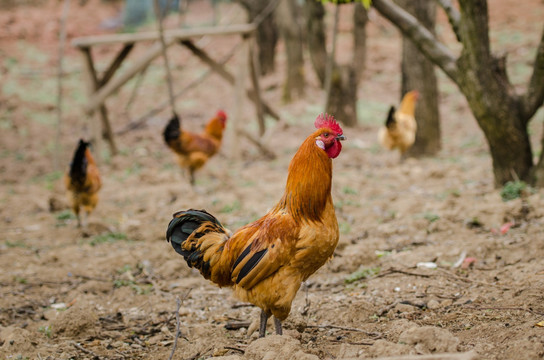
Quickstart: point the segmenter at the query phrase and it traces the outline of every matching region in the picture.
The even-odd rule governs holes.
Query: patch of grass
[[[503,201],[505,202],[516,199],[521,197],[522,193],[527,190],[529,190],[529,186],[525,182],[521,181],[508,181],[501,190],[500,194]]]
[[[383,125],[385,122],[389,108],[389,105],[375,101],[359,100],[356,105],[357,107],[357,113],[361,123],[375,125]]]
[[[133,269],[132,268],[130,264],[125,264],[125,265],[116,271],[120,274],[126,273],[124,272],[129,272]]]
[[[254,187],[256,184],[256,182],[251,180],[249,180],[244,182],[239,186],[244,187]]]
[[[382,147],[378,144],[373,144],[369,147],[369,151],[370,153],[375,155],[378,154],[382,151]]]
[[[28,282],[28,280],[26,278],[18,276],[15,276],[14,279],[15,282],[19,284],[27,284]]]
[[[349,200],[339,200],[335,202],[334,203],[334,207],[337,209],[341,209],[345,206],[361,207],[361,204],[355,201]]]
[[[136,294],[140,295],[144,295],[148,294],[152,291],[153,285],[151,284],[140,284],[134,281],[135,280],[116,279],[115,281],[114,279],[114,287],[118,288],[126,286],[131,288]]]
[[[136,162],[133,162],[131,166],[125,169],[125,177],[124,175],[123,180],[132,175],[136,175],[140,173],[142,170],[142,166],[140,163]],[[105,155],[111,159],[111,156],[104,153],[102,155],[104,159],[104,155]]]
[[[63,177],[64,173],[61,171],[54,171],[40,176],[34,177],[30,182],[37,183],[43,182],[48,190],[52,190],[54,186],[54,183],[61,179]]]
[[[48,326],[40,326],[38,329],[39,332],[43,333],[46,337],[51,338],[52,334],[52,330],[50,325],[46,325]]]
[[[127,235],[123,233],[112,232],[112,233],[103,234],[92,237],[94,238],[88,243],[92,246],[95,246],[99,244],[108,243],[114,243],[120,240],[127,240]]]
[[[6,118],[0,118],[0,129],[5,130],[11,129],[13,127],[13,123],[10,119]]]
[[[342,191],[344,194],[348,194],[355,195],[357,194],[357,191],[354,189],[348,186],[344,186],[346,187],[343,187]]]
[[[23,242],[19,240],[17,241],[12,242],[8,240],[5,241],[5,246],[9,248],[27,248],[27,245]]]
[[[220,209],[220,213],[230,213],[234,211],[239,210],[241,207],[241,203],[237,200],[236,200],[231,204],[227,204],[223,206],[224,207]]]
[[[55,217],[59,221],[73,220],[77,218],[76,217],[71,210],[64,210],[62,211],[57,213]]]
[[[392,253],[393,252],[389,251],[376,250],[375,253],[378,258],[386,257],[392,254]]]
[[[339,230],[341,234],[346,234],[350,232],[351,230],[351,225],[347,222],[340,222],[339,225]]]
[[[350,284],[357,281],[368,278],[377,274],[381,271],[381,267],[375,267],[373,268],[363,268],[356,271],[352,273],[345,278],[345,282],[346,284]]]
[[[424,218],[430,222],[431,223],[436,221],[440,219],[440,216],[438,214],[426,212],[426,213],[423,214],[423,218]]]
[[[476,147],[479,147],[481,144],[481,139],[480,137],[472,136],[473,137],[469,137],[463,141],[463,143],[459,146],[463,149],[468,149]]]

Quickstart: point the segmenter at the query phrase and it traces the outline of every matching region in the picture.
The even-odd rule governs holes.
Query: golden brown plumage
[[[216,154],[221,145],[222,139],[227,117],[223,111],[218,111],[215,117],[209,120],[203,132],[198,134],[187,131],[181,129],[179,119],[177,115],[173,117],[165,128],[163,133],[166,144],[176,153],[180,167],[188,170],[191,185],[194,185],[194,172],[202,167],[207,162],[209,158]]]
[[[405,94],[400,105],[400,107],[396,112],[394,106],[391,107],[385,125],[379,129],[378,137],[379,143],[386,149],[391,150],[398,148],[402,155],[414,144],[416,135],[417,125],[414,114],[415,112],[415,106],[419,95],[418,91],[414,90]]]
[[[83,208],[83,226],[87,226],[87,218],[95,208],[98,202],[98,192],[101,187],[101,181],[99,172],[93,157],[89,149],[89,143],[80,139],[72,160],[69,171],[65,175],[64,180],[72,208],[77,218],[79,228],[82,224],[80,213]]]
[[[316,120],[317,130],[304,141],[290,163],[285,193],[277,205],[260,219],[241,228],[233,234],[223,227],[217,219],[203,210],[189,210],[176,213],[167,230],[167,238],[177,252],[183,255],[189,266],[198,268],[204,277],[221,286],[232,286],[238,298],[254,304],[262,309],[260,335],[264,336],[267,317],[275,316],[277,333],[281,333],[281,323],[289,314],[292,302],[302,282],[320,268],[332,255],[337,244],[339,236],[338,226],[331,195],[332,161],[341,151],[342,130],[333,117],[320,115]]]

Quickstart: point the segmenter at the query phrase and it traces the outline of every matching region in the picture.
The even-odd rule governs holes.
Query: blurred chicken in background
[[[101,187],[101,181],[98,169],[89,148],[90,143],[80,139],[68,172],[64,178],[70,202],[78,221],[78,227],[87,228],[87,219],[98,203],[98,192]],[[82,217],[80,213],[83,209]]]
[[[382,147],[389,150],[399,149],[402,157],[403,157],[408,149],[414,144],[416,135],[417,125],[414,114],[416,104],[419,94],[415,89],[405,94],[398,110],[393,106],[390,108],[386,122],[379,130],[378,135],[378,140]]]
[[[168,146],[177,156],[180,167],[189,171],[189,178],[191,185],[195,184],[194,172],[202,167],[211,157],[217,153],[221,145],[227,118],[225,112],[219,110],[214,117],[210,119],[202,133],[198,134],[182,130],[180,126],[180,122],[178,117],[174,116],[166,126],[163,133],[164,139]]]

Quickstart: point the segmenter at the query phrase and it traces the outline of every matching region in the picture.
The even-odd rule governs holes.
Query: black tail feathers
[[[391,106],[386,120],[385,125],[388,128],[392,128],[396,122],[394,116],[396,110],[395,106]]]
[[[194,267],[201,270],[204,274],[209,272],[209,269],[203,269],[210,264],[203,263],[202,254],[197,241],[191,244],[189,248],[184,244],[189,237],[204,223],[209,223],[209,226],[195,235],[194,238],[198,239],[210,232],[225,232],[223,226],[215,217],[204,210],[198,210],[190,209],[186,211],[181,211],[174,214],[174,218],[170,222],[166,234],[167,241],[169,241],[176,252],[183,256],[190,267]]]
[[[168,144],[173,140],[178,139],[181,133],[180,122],[179,118],[177,114],[174,114],[165,128],[163,133],[164,139],[164,141]]]
[[[80,139],[76,150],[74,154],[73,159],[70,166],[70,172],[69,172],[72,183],[77,186],[82,186],[85,182],[86,175],[87,171],[87,167],[88,163],[85,154],[87,148],[89,147],[90,143]]]

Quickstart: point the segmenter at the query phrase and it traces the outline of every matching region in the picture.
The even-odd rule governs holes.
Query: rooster
[[[199,134],[181,130],[178,115],[173,116],[165,128],[163,134],[166,143],[170,149],[176,153],[180,167],[188,170],[191,185],[195,184],[194,172],[202,167],[207,162],[209,158],[216,154],[220,148],[227,118],[226,114],[220,110],[207,124],[203,132]]]
[[[400,150],[401,156],[403,157],[407,150],[414,144],[416,135],[417,125],[414,114],[415,110],[415,106],[419,95],[418,91],[414,90],[405,94],[400,105],[400,108],[396,111],[395,107],[391,106],[384,126],[380,128],[378,135],[379,142],[385,149],[392,150],[396,148]]]
[[[260,219],[241,228],[232,234],[212,215],[203,210],[188,210],[175,213],[168,226],[166,237],[177,253],[183,256],[189,266],[199,269],[203,277],[222,287],[226,286],[233,287],[235,295],[241,300],[249,302],[261,308],[260,326],[259,333],[264,338],[268,318],[273,315],[277,334],[282,334],[281,322],[289,316],[292,302],[302,282],[319,269],[333,254],[339,238],[338,225],[331,195],[332,173],[332,160],[340,154],[342,147],[340,140],[345,140],[342,129],[331,115],[319,115],[315,122],[316,131],[305,140],[290,162],[284,195],[276,206]]]
[[[78,223],[78,227],[87,227],[87,218],[95,208],[98,202],[98,192],[101,187],[101,181],[99,172],[93,157],[89,149],[89,143],[80,139],[72,160],[70,167],[64,178],[65,183],[72,208],[77,218]],[[84,215],[82,220],[79,213],[82,208]]]

